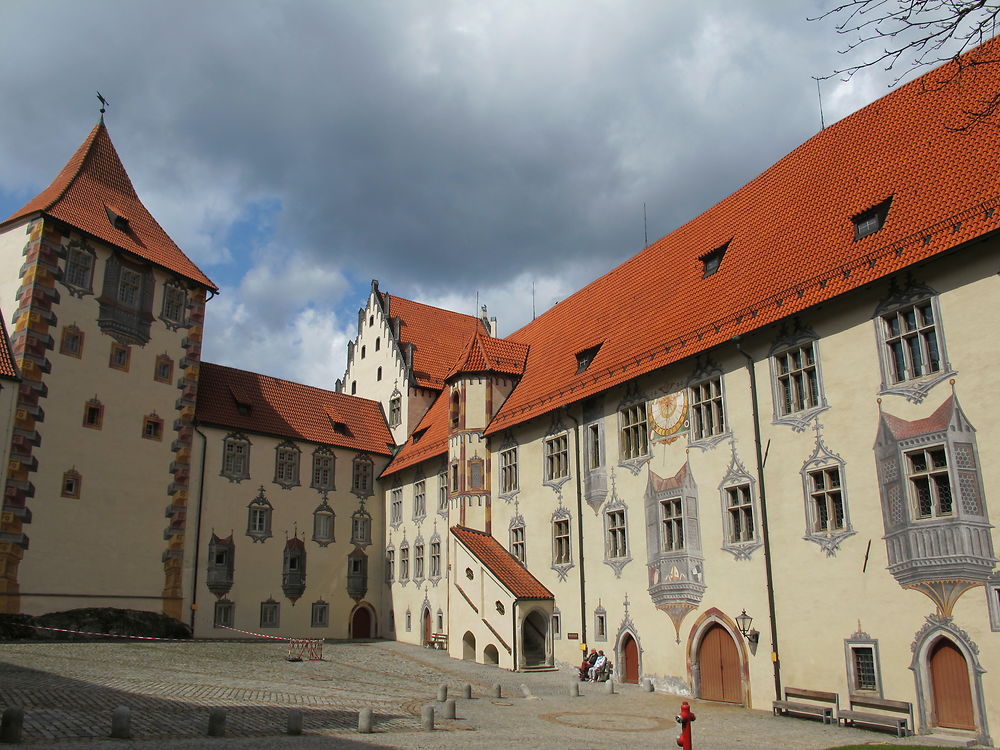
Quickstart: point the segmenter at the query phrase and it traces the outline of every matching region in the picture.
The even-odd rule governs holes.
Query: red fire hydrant
[[[682,703],[679,715],[675,716],[675,720],[681,725],[681,732],[677,739],[677,745],[684,750],[692,750],[692,742],[691,723],[697,718],[691,711],[687,701]]]

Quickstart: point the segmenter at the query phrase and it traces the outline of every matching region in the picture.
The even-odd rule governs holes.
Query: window
[[[409,580],[409,547],[404,544],[400,549],[400,555],[399,578],[400,582],[404,583]]]
[[[606,512],[607,534],[607,557],[612,558],[628,557],[626,527],[626,511],[622,508]]]
[[[754,541],[756,537],[751,491],[749,483],[725,488],[725,493],[727,500],[728,540],[730,544],[736,544]]]
[[[569,519],[558,519],[553,522],[554,560],[554,564],[559,565],[571,564],[570,535],[570,524]]]
[[[371,544],[371,515],[365,510],[363,500],[358,508],[352,515],[352,532],[351,543],[360,547],[365,547]]]
[[[598,608],[595,612],[594,626],[595,640],[602,641],[607,641],[607,625],[606,612],[602,609]]]
[[[663,552],[672,552],[684,549],[684,531],[682,510],[683,504],[680,497],[660,501],[661,533],[661,548]]]
[[[213,532],[208,547],[208,563],[206,567],[206,583],[209,590],[218,598],[226,596],[232,587],[234,566],[235,546],[231,535],[224,539],[220,538]]]
[[[376,379],[377,381],[381,381],[382,377],[382,368],[380,365],[377,369],[376,375]]]
[[[461,400],[459,392],[453,389],[450,401],[450,422],[453,429],[460,427],[461,415]]]
[[[320,547],[325,547],[335,541],[335,513],[329,505],[325,493],[323,499],[319,506],[314,510],[313,517],[313,531],[312,540],[318,543]]]
[[[448,487],[447,472],[441,472],[438,476],[438,512],[442,514],[446,515],[448,511]]]
[[[352,381],[351,386],[351,395],[355,395],[357,390],[357,385],[356,381]]]
[[[66,269],[63,279],[67,286],[74,288],[79,292],[90,292],[92,288],[92,277],[94,262],[94,256],[89,250],[79,246],[74,247],[71,243],[66,252]]]
[[[589,470],[594,470],[600,468],[603,464],[601,453],[601,431],[599,423],[594,423],[587,426],[587,464]]]
[[[953,499],[951,483],[949,475],[946,450],[944,446],[935,446],[905,453],[905,464],[909,481],[911,501],[915,510],[914,517],[921,519],[953,516]]]
[[[854,691],[875,691],[877,687],[875,666],[874,651],[871,647],[856,646],[852,648],[855,679]]]
[[[451,493],[457,493],[460,489],[459,465],[457,461],[452,463],[450,467],[451,471]]]
[[[645,402],[621,409],[619,413],[620,425],[620,454],[622,459],[627,460],[634,459],[645,456],[649,453],[648,446],[647,416]]]
[[[118,254],[112,254],[104,264],[104,280],[102,292],[98,299],[99,307],[98,323],[101,331],[111,336],[119,342],[143,345],[150,340],[150,324],[153,319],[152,302],[155,283],[151,266],[130,265]]]
[[[441,576],[441,545],[439,541],[432,541],[430,548],[430,568],[429,577],[432,579],[439,579]]]
[[[845,640],[845,653],[847,665],[848,686],[851,693],[858,693],[881,696],[882,691],[879,661],[878,642],[866,633],[858,631],[852,634],[851,638]]]
[[[271,537],[271,529],[272,507],[264,492],[262,485],[257,495],[248,505],[248,517],[246,534],[255,542],[262,542]]]
[[[286,490],[299,484],[299,463],[300,449],[290,441],[286,441],[275,447],[275,467],[274,482]]]
[[[943,371],[943,362],[932,300],[925,300],[917,304],[897,309],[880,317],[889,384],[893,384],[926,376]]]
[[[401,423],[401,396],[397,395],[391,398],[389,404],[389,423],[390,427],[398,427]]]
[[[220,474],[235,482],[250,478],[249,467],[250,441],[242,435],[229,435],[224,439],[222,468]]]
[[[366,347],[363,345],[361,348],[361,359],[364,359],[366,355]]]
[[[401,487],[397,487],[390,490],[390,524],[396,526],[400,524],[402,520],[403,508],[403,501],[402,497],[403,491]]]
[[[81,358],[83,349],[84,337],[83,331],[74,325],[63,327],[62,332],[60,346],[60,353],[77,358]]]
[[[601,343],[597,345],[576,353],[577,367],[576,373],[579,374],[587,370],[594,358],[597,354],[601,347]]]
[[[142,283],[142,275],[138,272],[126,267],[122,267],[120,272],[117,296],[118,301],[123,305],[132,308],[137,308],[141,297]]]
[[[414,573],[413,578],[418,583],[424,579],[424,558],[425,548],[424,544],[418,542],[414,548]]]
[[[175,328],[184,325],[186,321],[187,295],[184,289],[174,284],[166,284],[163,289],[163,302],[161,316],[170,328]]]
[[[545,480],[549,481],[568,477],[568,444],[566,433],[545,439],[544,445],[545,465]]]
[[[422,479],[415,483],[414,488],[414,499],[413,516],[414,520],[418,520],[423,519],[426,515],[426,481]]]
[[[214,606],[214,613],[213,626],[216,628],[232,628],[234,620],[234,602],[227,600],[217,600]]]
[[[518,466],[518,460],[517,447],[515,446],[500,451],[500,488],[501,494],[507,494],[515,492],[519,489]]]
[[[691,432],[692,440],[698,441],[716,436],[724,433],[726,429],[723,406],[722,377],[715,377],[690,386],[690,404]]]
[[[773,358],[777,391],[776,410],[779,417],[811,409],[820,405],[821,400],[815,342],[810,342],[804,345],[776,354]]]
[[[126,372],[129,370],[130,356],[130,347],[126,346],[112,340],[111,345],[109,361],[109,367]]]
[[[391,548],[386,550],[385,567],[386,565],[386,581],[390,583],[395,580],[395,551]]]
[[[369,497],[372,493],[372,488],[373,466],[371,459],[364,455],[359,455],[354,458],[352,468],[352,492],[360,497]]]
[[[703,264],[703,278],[713,275],[719,268],[723,259],[729,244],[728,240],[724,245],[704,255],[699,258]]]
[[[377,337],[375,341],[375,351],[379,351],[380,349],[380,337]]]
[[[99,401],[95,398],[86,402],[83,419],[83,426],[89,428],[98,430],[102,429],[103,419],[103,404]]]
[[[157,355],[154,368],[154,380],[163,383],[170,384],[172,380],[174,361],[166,354]]]
[[[310,626],[316,628],[328,627],[329,622],[329,604],[321,600],[312,604]]]
[[[523,566],[526,561],[526,551],[525,528],[522,523],[510,527],[510,551],[513,557],[517,559]]]
[[[162,440],[164,420],[160,418],[154,413],[143,417],[142,439],[146,439],[160,441]]]
[[[474,458],[468,460],[469,480],[469,488],[472,490],[482,490],[484,487],[484,461],[480,458]]]
[[[828,534],[845,530],[845,510],[841,486],[840,466],[833,466],[809,472],[810,491],[810,503],[812,510],[812,532],[819,534]]]
[[[553,637],[555,639],[561,639],[561,614],[557,611],[552,613],[551,621]]]
[[[82,481],[82,477],[78,471],[74,468],[63,474],[61,489],[61,496],[68,498],[78,499],[80,496]]]
[[[854,225],[855,235],[854,239],[857,241],[863,238],[879,231],[885,223],[892,199],[891,197],[881,203],[858,214],[853,217],[852,221]]]
[[[330,448],[324,447],[320,447],[315,450],[313,454],[311,487],[320,491],[331,491],[335,489],[335,454]]]
[[[260,628],[277,628],[279,625],[279,603],[273,600],[269,600],[261,603],[260,610]]]

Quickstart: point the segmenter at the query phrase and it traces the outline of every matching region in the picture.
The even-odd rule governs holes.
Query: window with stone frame
[[[453,460],[450,465],[450,489],[451,493],[458,493],[460,490],[460,466],[457,460]]]
[[[947,451],[945,445],[935,445],[904,452],[904,466],[908,479],[910,500],[913,508],[913,517],[919,519],[928,519],[953,516],[954,510],[954,500],[948,464]]]
[[[452,428],[455,429],[459,427],[461,422],[461,400],[460,393],[454,385],[450,399],[449,416],[450,423]]]
[[[426,479],[420,479],[414,483],[413,510],[413,520],[418,521],[423,519],[426,515]]]
[[[215,602],[214,607],[213,628],[229,628],[233,627],[235,616],[235,607],[233,602],[227,599],[223,599]]]
[[[646,404],[644,402],[624,407],[619,410],[620,446],[620,455],[622,460],[629,460],[647,456],[649,452]]]
[[[401,583],[405,583],[409,581],[409,546],[404,542],[400,549],[399,574],[399,580]]]
[[[299,485],[299,460],[301,451],[292,441],[284,441],[275,447],[275,463],[274,482],[284,489],[288,489]]]
[[[811,532],[815,534],[830,534],[842,531],[846,528],[846,517],[840,466],[833,465],[808,472],[809,482],[809,497]]]
[[[72,241],[66,248],[66,256],[65,271],[62,278],[63,283],[69,288],[72,296],[81,296],[86,293],[92,293],[93,273],[95,261],[95,255],[92,249],[85,245]]]
[[[395,581],[395,550],[391,547],[386,550],[385,556],[386,580],[389,584]]]
[[[441,575],[441,542],[436,540],[431,542],[430,549],[430,558],[429,578],[436,581],[440,579]]]
[[[130,347],[122,344],[116,341],[112,341],[110,346],[109,367],[121,371],[128,372],[130,364]]]
[[[544,444],[544,455],[545,465],[544,476],[546,481],[552,481],[568,477],[569,473],[568,458],[568,437],[565,432],[545,439]]]
[[[224,437],[222,463],[220,475],[225,477],[234,482],[239,482],[250,477],[250,441],[242,434],[233,433]]]
[[[601,431],[601,424],[596,422],[587,426],[587,463],[588,469],[592,471],[603,466]]]
[[[317,628],[321,628],[328,627],[329,623],[329,604],[321,599],[311,604],[311,610],[310,627]]]
[[[878,646],[878,641],[872,638],[866,633],[858,631],[845,641],[845,658],[847,669],[848,686],[850,694],[865,694],[878,697],[882,697],[882,690]]]
[[[558,610],[554,610],[551,616],[551,620],[552,634],[554,639],[561,639],[562,635],[561,626],[561,614]]]
[[[82,487],[82,476],[74,467],[63,474],[61,489],[61,497],[76,499],[80,498]]]
[[[85,335],[83,331],[75,325],[64,326],[61,333],[60,348],[60,353],[69,356],[77,358],[82,358]]]
[[[606,612],[603,607],[599,605],[594,614],[594,641],[607,641],[607,617]]]
[[[186,326],[187,322],[188,295],[186,290],[177,284],[168,282],[163,285],[163,300],[161,312],[161,318],[171,330]]]
[[[518,450],[517,446],[512,446],[501,451],[499,456],[500,462],[500,490],[501,494],[508,494],[516,492],[519,488],[518,465]]]
[[[359,507],[352,515],[352,527],[351,544],[360,547],[365,547],[371,544],[371,516],[365,508],[364,501],[360,501]]]
[[[402,420],[402,402],[401,395],[397,393],[390,398],[389,405],[389,427],[396,427],[400,425]]]
[[[279,628],[280,603],[270,598],[269,600],[261,603],[260,608],[260,628]]]
[[[394,527],[398,526],[402,522],[403,514],[403,491],[402,487],[395,487],[390,490],[390,525]]]
[[[691,385],[689,389],[689,417],[691,421],[690,434],[692,442],[705,440],[719,436],[727,432],[727,425],[725,416],[722,379],[721,375],[706,379]]]
[[[665,552],[675,552],[683,550],[685,546],[684,530],[683,497],[672,497],[660,501],[660,528],[661,550]]]
[[[102,294],[98,297],[99,307],[98,323],[102,331],[122,342],[143,345],[150,340],[150,324],[153,319],[152,310],[154,279],[151,267],[134,264],[130,261],[124,261],[120,255],[112,254],[105,264],[105,273]]]
[[[335,541],[335,514],[329,503],[325,492],[324,491],[322,502],[314,509],[313,516],[313,529],[312,540],[322,547],[326,547]]]
[[[352,468],[352,492],[358,496],[364,498],[372,495],[373,473],[373,462],[366,454],[359,454],[353,459]]]
[[[83,426],[91,429],[102,430],[104,406],[96,397],[86,402],[83,417]]]
[[[606,529],[606,556],[611,559],[618,559],[628,557],[628,548],[626,518],[626,510],[623,506],[609,510],[605,513]]]
[[[173,375],[174,361],[170,356],[165,353],[157,356],[155,361],[153,378],[155,381],[167,384],[171,384]]]
[[[724,491],[727,502],[726,526],[728,542],[733,545],[756,541],[756,528],[751,488],[749,484],[741,484],[734,486],[726,487]]]
[[[141,438],[149,440],[162,441],[164,424],[164,420],[154,412],[144,417]]]
[[[443,471],[438,474],[438,513],[446,516],[448,511],[449,502],[448,501],[448,480],[447,471]]]
[[[272,512],[273,508],[266,496],[262,485],[258,493],[248,505],[248,517],[246,534],[255,542],[263,542],[272,536],[271,529]]]
[[[519,517],[512,522],[509,530],[510,534],[510,549],[511,555],[523,565],[526,565],[526,538],[524,521]]]
[[[419,541],[414,545],[414,562],[413,579],[418,585],[423,581],[424,577],[425,549],[423,542]]]
[[[775,394],[775,413],[778,418],[815,410],[823,404],[823,399],[816,341],[808,341],[772,354],[771,359],[773,371]]]
[[[553,564],[557,566],[571,564],[570,523],[568,518],[558,519],[553,521]]]
[[[334,451],[330,448],[325,446],[320,446],[314,450],[312,457],[312,464],[311,487],[322,492],[335,490],[335,464],[336,460]]]

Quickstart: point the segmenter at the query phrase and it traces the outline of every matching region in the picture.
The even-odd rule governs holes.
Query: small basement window
[[[854,216],[852,219],[855,231],[855,242],[877,232],[883,227],[893,198],[889,197],[881,203]]]
[[[578,367],[576,373],[579,374],[584,372],[588,368],[600,349],[602,344],[597,344],[597,345],[583,350],[576,353],[576,358]]]
[[[710,276],[717,272],[731,240],[720,247],[704,255],[700,256],[699,260],[703,263],[703,278]]]

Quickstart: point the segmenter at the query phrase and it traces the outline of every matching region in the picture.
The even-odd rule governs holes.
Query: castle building
[[[385,637],[446,648],[451,656],[523,671],[577,664],[582,648],[603,648],[622,682],[650,680],[662,691],[767,709],[787,686],[861,696],[909,701],[920,733],[944,727],[988,746],[1000,717],[1000,597],[995,522],[1000,473],[989,452],[1000,440],[993,374],[1000,357],[988,334],[998,326],[1000,130],[974,117],[1000,88],[1000,65],[979,65],[940,87],[953,71],[933,71],[824,130],[730,196],[501,340],[492,321],[433,308],[372,287],[334,393],[200,361],[201,326],[213,284],[169,240],[140,204],[101,123],[49,188],[0,226],[0,303],[10,316],[12,357],[0,383],[13,400],[0,546],[0,608],[36,613],[92,603],[158,610],[191,622],[197,635],[227,637],[231,628],[301,637]]]

